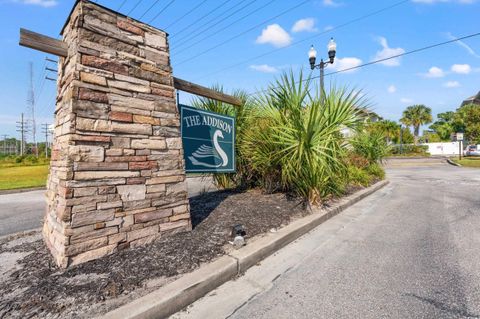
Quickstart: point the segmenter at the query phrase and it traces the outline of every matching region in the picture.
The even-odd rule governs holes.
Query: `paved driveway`
[[[44,190],[26,192],[0,195],[0,236],[33,229],[38,228],[42,226],[45,207]],[[189,196],[195,196],[203,192],[216,189],[212,183],[211,178],[204,178],[196,177],[187,179],[189,192]]]
[[[387,187],[358,203],[249,270],[239,279],[225,284],[172,318],[191,318],[401,318],[480,318],[480,170],[461,168],[441,164],[421,165],[401,165],[388,169],[388,176],[391,182]]]

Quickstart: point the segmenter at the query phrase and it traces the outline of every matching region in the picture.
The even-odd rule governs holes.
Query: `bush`
[[[403,144],[405,145],[395,145],[391,146],[390,154],[394,155],[408,155],[425,156],[429,156],[428,150],[428,146],[426,145],[425,145]]]
[[[368,160],[362,156],[352,152],[349,154],[348,155],[346,161],[348,165],[351,165],[361,169],[365,168],[370,164]]]
[[[388,146],[384,136],[377,132],[373,132],[363,131],[358,133],[350,142],[353,148],[353,152],[358,155],[362,156],[363,158],[367,159],[370,164],[381,162],[388,154],[391,148]]]
[[[359,168],[355,166],[349,166],[348,168],[348,172],[349,184],[351,185],[358,186],[362,186],[364,187],[369,186],[372,181],[372,177],[366,170]]]
[[[378,164],[372,164],[365,168],[365,169],[367,173],[371,175],[371,176],[381,180],[385,179],[385,172],[382,166]]]
[[[348,169],[345,163],[346,150],[341,132],[344,127],[352,128],[356,127],[360,119],[358,106],[364,102],[359,99],[359,93],[333,88],[321,99],[310,94],[310,81],[303,79],[302,72],[297,80],[290,71],[290,75],[283,74],[271,88],[255,100],[255,111],[251,113],[247,127],[244,131],[240,148],[240,153],[253,173],[253,178],[261,186],[269,190],[279,189],[293,192],[305,198],[311,203],[318,203],[328,196],[342,193],[348,180]]]
[[[36,164],[40,161],[39,160],[35,155],[29,155],[25,157],[23,161],[24,162],[28,164]]]

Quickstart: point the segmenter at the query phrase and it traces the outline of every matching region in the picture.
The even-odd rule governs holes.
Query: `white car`
[[[480,149],[479,145],[469,145],[465,148],[464,153],[464,155],[467,156],[480,156]]]

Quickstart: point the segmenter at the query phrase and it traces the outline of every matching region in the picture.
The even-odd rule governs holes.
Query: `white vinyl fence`
[[[428,146],[428,152],[432,155],[458,155],[459,153],[459,142],[440,142],[438,143],[427,143],[421,144]],[[462,144],[462,148],[466,147]]]

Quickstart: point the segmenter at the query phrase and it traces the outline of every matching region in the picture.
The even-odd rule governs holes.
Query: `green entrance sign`
[[[220,172],[222,173],[235,172],[235,118],[183,105],[179,105],[181,118],[181,133],[183,144],[186,172]]]

